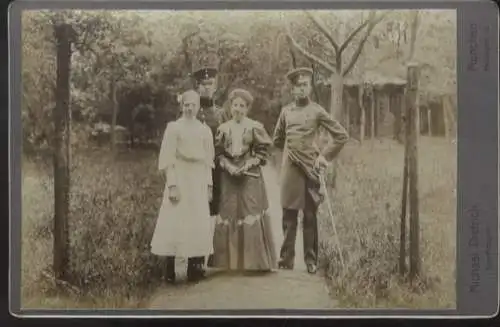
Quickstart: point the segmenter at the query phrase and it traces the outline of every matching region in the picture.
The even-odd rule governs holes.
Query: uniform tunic
[[[202,122],[206,124],[210,129],[214,138],[213,140],[215,143],[215,137],[218,126],[229,119],[229,115],[221,108],[213,104],[213,101],[209,100],[201,99],[201,107],[198,113],[197,118]],[[209,205],[210,207],[210,214],[213,216],[217,215],[219,210],[220,186],[219,188],[220,180],[220,168],[216,163],[212,172],[213,186],[213,196],[212,200]]]
[[[293,102],[283,108],[277,122],[273,138],[274,145],[283,150],[283,156],[281,174],[281,203],[283,208],[301,210],[305,208],[307,191],[318,205],[321,200],[319,190],[319,173],[314,167],[314,162],[319,155],[324,155],[327,160],[333,159],[348,140],[348,133],[341,124],[329,116],[325,109],[315,102],[310,101],[304,106],[299,106]],[[320,126],[327,130],[332,137],[333,141],[323,152],[317,145],[316,141]]]
[[[208,186],[212,184],[212,170],[214,159],[213,137],[209,128],[196,119],[190,120],[181,117],[178,121],[168,123],[161,146],[158,165],[160,170],[166,170],[166,184],[162,203],[151,243],[151,250],[153,254],[165,256],[198,257],[207,255],[212,245],[212,238],[210,217],[208,201]],[[172,203],[169,198],[169,188],[176,185],[180,195],[180,200],[176,203]]]
[[[255,166],[248,171],[255,176],[232,176],[224,169],[221,173],[221,192],[219,212],[216,223],[214,239],[214,266],[220,268],[231,270],[268,270],[276,268],[277,257],[271,227],[270,215],[268,211],[269,205],[264,182],[260,166],[266,162],[268,151],[272,141],[261,123],[245,117],[240,123],[231,120],[220,125],[216,137],[215,147],[222,165],[231,165],[238,168],[250,160],[254,160]]]

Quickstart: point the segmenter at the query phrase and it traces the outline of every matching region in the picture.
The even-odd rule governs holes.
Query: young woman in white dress
[[[212,133],[209,127],[195,118],[200,106],[200,98],[197,92],[191,90],[182,94],[181,99],[182,116],[177,120],[169,123],[166,128],[159,155],[159,169],[166,172],[166,186],[156,226],[151,243],[151,250],[153,254],[167,257],[166,281],[171,283],[175,282],[175,257],[181,257],[188,258],[187,276],[189,281],[196,281],[204,277],[203,270],[204,258],[211,249],[213,236],[210,219],[209,202],[212,196],[212,168],[214,164],[214,150]]]

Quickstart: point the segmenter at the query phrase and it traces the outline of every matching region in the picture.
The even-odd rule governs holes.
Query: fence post
[[[408,168],[409,138],[409,127],[405,126],[404,130],[405,132],[403,136],[404,140],[404,161],[403,176],[402,199],[400,222],[400,243],[399,266],[399,271],[401,276],[405,275],[407,271],[406,262],[406,248],[407,244],[406,235],[407,231],[406,230],[408,198],[408,187],[409,173]],[[403,124],[408,125],[408,108],[403,101],[399,101],[401,102],[401,108],[402,120]]]
[[[54,30],[57,43],[56,100],[54,115],[55,136],[54,143],[54,235],[53,262],[53,266],[55,278],[61,280],[67,280],[68,250],[69,243],[68,230],[69,200],[69,184],[70,180],[69,169],[69,132],[70,114],[69,110],[70,90],[69,86],[71,47],[70,41],[72,33],[71,25],[66,24],[58,24],[54,26]]]
[[[406,104],[408,116],[409,138],[408,164],[409,172],[409,186],[410,218],[410,280],[414,280],[420,273],[420,264],[419,239],[420,235],[419,212],[418,166],[418,133],[419,135],[418,125],[419,105],[418,92],[419,76],[420,72],[417,64],[409,64],[407,70],[407,79],[408,77]]]

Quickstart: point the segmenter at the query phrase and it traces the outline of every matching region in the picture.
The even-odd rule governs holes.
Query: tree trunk
[[[69,240],[68,229],[69,203],[69,184],[70,180],[69,169],[69,145],[68,141],[69,133],[69,111],[70,91],[69,84],[71,52],[71,46],[69,37],[71,32],[71,26],[66,24],[55,26],[55,32],[57,40],[57,51],[56,106],[54,114],[55,135],[54,144],[54,233],[53,264],[55,279],[68,280],[67,272]]]
[[[406,100],[407,104],[409,136],[409,151],[408,155],[409,165],[409,185],[410,217],[410,279],[413,281],[420,273],[420,245],[419,202],[418,171],[418,133],[416,117],[418,117],[419,109],[418,89],[419,67],[415,65],[408,65],[408,91]]]
[[[412,12],[411,35],[410,42],[410,49],[407,61],[409,62],[413,59],[415,51],[416,41],[417,37],[417,33],[419,25],[419,12],[420,11],[416,10]]]
[[[330,99],[330,112],[333,118],[343,122],[342,116],[343,110],[343,78],[341,74],[334,74],[331,78],[331,85],[330,89],[331,93]]]

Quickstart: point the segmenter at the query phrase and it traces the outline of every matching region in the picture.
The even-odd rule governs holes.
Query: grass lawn
[[[421,282],[411,289],[397,278],[403,161],[403,147],[389,140],[347,145],[337,162],[337,188],[330,193],[346,266],[341,270],[334,241],[330,218],[322,204],[319,218],[321,263],[327,274],[329,287],[341,307],[453,308],[455,304],[456,188],[456,146],[447,140],[422,137],[420,141],[419,170],[422,269],[423,275]],[[147,247],[161,199],[163,180],[156,170],[156,154],[149,152],[123,154],[113,160],[105,150],[87,154],[74,154],[72,172],[71,229],[72,241],[72,272],[80,277],[77,284],[87,295],[71,295],[55,292],[52,283],[39,276],[52,264],[52,244],[53,190],[50,164],[45,165],[28,159],[23,162],[22,273],[22,308],[141,308],[147,298],[142,295],[158,285],[157,264],[147,251]]]
[[[456,145],[445,139],[421,137],[419,141],[419,198],[422,271],[421,281],[410,291],[407,284],[401,282],[397,277],[399,246],[403,161],[404,147],[390,140],[365,142],[362,146],[358,144],[348,144],[337,161],[337,187],[330,195],[346,268],[342,271],[334,241],[331,221],[324,204],[320,209],[320,234],[323,264],[330,278],[329,284],[335,296],[340,302],[342,307],[430,308],[454,308],[456,304],[455,286],[456,248],[456,190],[457,156]]]

